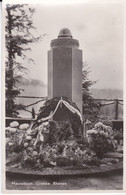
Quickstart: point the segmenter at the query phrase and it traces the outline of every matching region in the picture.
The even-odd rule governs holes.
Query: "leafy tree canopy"
[[[6,116],[18,116],[16,115],[18,114],[17,109],[22,108],[24,107],[21,105],[17,105],[15,102],[15,97],[19,95],[21,91],[20,87],[19,86],[20,82],[23,77],[26,72],[27,74],[27,68],[23,66],[24,65],[20,62],[25,59],[29,61],[33,61],[33,59],[27,57],[27,56],[26,52],[30,50],[31,50],[30,44],[35,43],[42,39],[42,37],[41,36],[37,37],[33,36],[33,31],[35,28],[33,24],[33,22],[32,17],[35,11],[35,9],[30,8],[28,5],[24,4],[7,4],[6,7],[6,16],[5,33],[6,31],[5,37],[6,43],[5,41],[6,47],[6,54],[7,52],[6,61]]]

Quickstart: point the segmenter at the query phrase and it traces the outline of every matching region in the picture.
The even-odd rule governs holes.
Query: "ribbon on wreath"
[[[38,133],[35,141],[34,144],[35,146],[37,144],[39,140],[42,142],[44,141],[43,131],[44,127],[43,123],[38,129]]]
[[[57,105],[53,113],[47,117],[41,119],[37,122],[43,122],[47,120],[48,120],[53,117],[57,110],[59,106],[62,108],[62,104],[63,104],[73,113],[78,113],[76,114],[80,117],[81,123],[82,121],[82,116],[79,110],[78,110],[72,106],[66,101],[62,99],[62,96],[61,98],[57,104]]]

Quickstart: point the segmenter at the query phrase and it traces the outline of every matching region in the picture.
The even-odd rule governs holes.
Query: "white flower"
[[[89,131],[88,129],[87,134],[98,134],[98,131],[94,129],[90,130]]]
[[[10,123],[10,127],[14,128],[12,127],[18,127],[19,125],[20,124],[16,121],[14,121]]]
[[[112,127],[108,126],[107,128],[107,132],[111,134],[113,132]]]
[[[99,122],[95,124],[94,127],[97,128],[104,126],[103,125],[103,123],[101,122]]]
[[[28,147],[28,143],[26,141],[24,144],[24,147]]]
[[[30,135],[28,135],[27,137],[26,135],[26,140],[31,140],[32,139]]]
[[[104,131],[100,131],[100,134],[103,135],[106,133]]]
[[[18,130],[16,128],[12,128],[11,131],[13,133],[14,133]]]
[[[23,125],[22,123],[19,127],[20,130],[25,130],[29,128],[29,124],[25,123]]]
[[[7,126],[6,131],[10,131],[10,132],[14,133],[18,130],[16,128],[8,127]]]
[[[38,128],[39,131],[43,130],[44,126],[43,122]]]
[[[10,131],[11,127],[10,126],[8,127],[5,128],[6,131]]]
[[[36,156],[38,154],[37,151],[33,151],[33,155]]]
[[[11,146],[14,144],[11,142],[9,142],[8,145]]]
[[[98,134],[98,131],[97,130],[93,130],[94,135],[95,134]]]
[[[42,129],[45,131],[48,129],[45,127]]]
[[[92,130],[88,130],[87,133],[87,134],[91,134],[92,132]]]
[[[27,133],[29,136],[32,132],[32,130],[30,129],[29,130],[28,128]]]
[[[50,161],[50,164],[56,166],[56,162],[52,161]]]
[[[105,132],[104,134],[107,139],[108,136],[108,132]]]
[[[44,126],[48,126],[49,124],[48,120],[47,122],[44,122],[43,124]]]

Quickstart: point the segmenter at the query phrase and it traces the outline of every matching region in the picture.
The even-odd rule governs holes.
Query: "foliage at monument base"
[[[15,127],[16,123],[11,124],[11,127],[6,128],[6,151],[7,165],[10,166],[19,168],[19,169],[24,167],[27,168],[38,169],[40,170],[45,167],[52,167],[56,166],[60,167],[69,166],[80,166],[99,165],[100,163],[99,152],[106,153],[106,152],[114,149],[114,141],[112,137],[110,132],[110,128],[100,123],[96,124],[95,129],[87,131],[87,141],[82,138],[78,139],[75,135],[70,123],[68,122],[63,122],[59,124],[55,121],[47,121],[40,124],[32,129],[30,125],[24,124]]]

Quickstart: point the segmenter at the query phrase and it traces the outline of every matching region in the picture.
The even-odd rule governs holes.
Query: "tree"
[[[30,8],[28,5],[24,4],[7,4],[6,7],[6,20],[5,29],[6,35],[5,33],[6,47],[7,52],[6,61],[6,116],[17,116],[18,112],[16,110],[24,106],[20,105],[16,105],[15,98],[20,94],[21,90],[19,86],[21,80],[23,76],[27,69],[22,64],[20,59],[25,60],[23,59],[27,59],[33,61],[25,55],[26,51],[31,50],[29,46],[29,44],[39,41],[42,37],[34,37],[32,34],[32,30],[36,28],[33,25],[32,17],[35,11],[35,9]]]
[[[96,83],[96,81],[90,81],[88,77],[90,72],[89,69],[86,64],[84,64],[82,74],[82,91],[83,107],[83,112],[84,120],[88,119],[92,121],[93,122],[95,122],[98,118],[99,112],[101,105],[99,101],[95,101],[95,100],[92,96],[90,92],[90,87]]]

